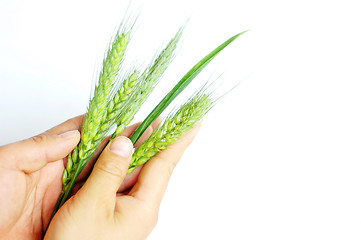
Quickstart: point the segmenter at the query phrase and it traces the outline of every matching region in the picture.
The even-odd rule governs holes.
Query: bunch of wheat
[[[121,133],[130,122],[158,83],[172,60],[183,32],[182,26],[175,35],[145,71],[134,69],[129,71],[121,77],[119,73],[127,47],[131,39],[134,23],[121,25],[106,53],[103,63],[102,69],[85,117],[81,132],[81,141],[68,157],[68,161],[63,176],[63,188],[53,212],[53,217],[56,212],[66,201],[77,177],[97,150],[100,143],[110,134],[112,138]],[[174,142],[204,117],[214,104],[210,94],[201,90],[175,112],[171,114],[160,124],[149,138],[138,147],[133,156],[129,168],[129,172],[145,162]],[[180,93],[203,69],[215,56],[244,32],[232,37],[219,46],[201,60],[192,68],[184,76],[153,110],[131,136],[130,138],[134,144],[147,128]],[[116,124],[116,129],[112,134],[111,129]]]

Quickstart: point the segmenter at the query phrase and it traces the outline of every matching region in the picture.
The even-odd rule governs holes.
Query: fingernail
[[[121,136],[122,137],[118,137],[113,140],[109,148],[111,151],[118,155],[122,157],[127,157],[131,155],[133,148],[133,146],[131,142],[128,138]]]
[[[58,136],[62,138],[71,138],[79,134],[78,130],[73,130],[66,132],[59,135]]]

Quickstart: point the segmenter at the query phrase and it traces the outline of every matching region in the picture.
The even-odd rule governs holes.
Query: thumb
[[[128,169],[129,163],[131,159],[133,149],[133,145],[131,141],[127,138],[123,136],[120,136],[114,139],[113,139],[111,143],[105,148],[95,164],[92,172],[88,179],[82,188],[81,193],[85,195],[87,199],[92,199],[96,201],[107,202],[112,201],[115,203],[116,194],[119,187],[124,179]]]
[[[50,162],[59,160],[67,156],[80,140],[80,134],[76,129],[59,135],[53,135],[41,134],[25,140],[10,144],[0,147],[0,159],[5,159],[0,162],[0,167],[20,170],[26,172],[33,172],[40,169]]]

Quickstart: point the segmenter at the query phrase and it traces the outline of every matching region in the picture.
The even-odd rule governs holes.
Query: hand
[[[78,143],[80,138],[79,131],[83,121],[83,115],[69,120],[39,135],[26,140],[0,147],[0,239],[41,239],[43,235],[43,231],[48,224],[52,212],[62,187],[62,176],[67,156]],[[100,151],[99,150],[80,175],[77,180],[78,183],[84,180],[91,168]],[[138,172],[135,170],[133,174],[128,175],[122,187],[123,189],[128,187],[134,183]],[[130,135],[136,128],[140,124],[136,124],[126,129],[122,134]],[[140,142],[152,133],[152,126],[141,137]],[[106,145],[104,141],[100,149]],[[153,125],[157,124],[158,120]]]
[[[171,146],[166,150],[157,155],[144,165],[135,181],[135,185],[125,192],[125,188],[119,189],[125,177],[131,157],[133,147],[131,141],[125,137],[117,137],[105,148],[94,167],[90,176],[81,189],[71,198],[66,202],[53,218],[46,234],[45,239],[119,239],[136,240],[145,239],[149,234],[156,224],[159,206],[172,172],[187,146],[191,143],[197,132],[200,127],[196,127],[176,143]]]
[[[0,239],[41,239],[42,235],[42,230],[51,213],[61,189],[61,176],[64,169],[63,159],[79,142],[80,136],[78,129],[82,121],[82,117],[77,117],[66,122],[44,133],[26,140],[0,147]]]

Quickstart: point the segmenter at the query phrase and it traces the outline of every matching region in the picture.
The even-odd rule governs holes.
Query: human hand
[[[49,218],[58,196],[61,191],[61,177],[64,166],[63,158],[67,156],[79,141],[80,135],[78,130],[82,121],[82,116],[69,120],[58,126],[32,138],[0,147],[0,239],[41,239],[43,232],[43,228]]]
[[[39,135],[32,138],[0,147],[0,239],[41,239],[43,236],[43,231],[47,226],[54,207],[62,188],[62,176],[67,156],[77,144],[80,138],[79,131],[83,121],[83,115],[69,120]],[[78,184],[85,179],[100,151],[99,150],[80,175],[77,180]],[[121,187],[123,189],[128,187],[134,183],[139,171],[134,171],[134,173],[128,175]],[[136,128],[140,124],[135,124],[125,129],[123,135],[130,135]],[[151,134],[153,126],[159,122],[159,118],[145,133],[139,141],[142,142],[145,138]],[[105,142],[102,142],[100,149],[105,146]]]
[[[124,187],[119,188],[119,186],[124,186],[124,180],[129,164],[133,147],[131,141],[125,137],[117,137],[105,148],[94,167],[90,176],[81,189],[63,205],[54,217],[49,226],[45,239],[119,239],[136,240],[145,239],[149,234],[156,224],[159,207],[170,177],[173,170],[184,151],[194,138],[199,129],[199,126],[186,134],[176,143],[168,147],[168,149],[158,154],[145,164],[135,180],[135,185],[128,190]]]

